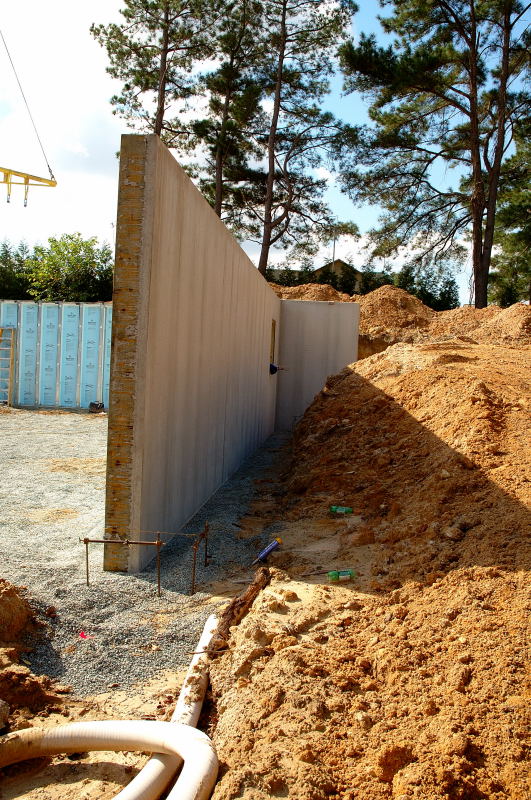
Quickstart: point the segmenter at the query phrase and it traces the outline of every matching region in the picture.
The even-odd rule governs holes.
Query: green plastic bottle
[[[332,514],[350,514],[354,511],[351,507],[343,506],[339,506],[333,505],[329,507]]]
[[[353,580],[356,576],[355,570],[350,569],[344,570],[334,570],[327,573],[328,578],[330,582],[335,582],[348,581]]]

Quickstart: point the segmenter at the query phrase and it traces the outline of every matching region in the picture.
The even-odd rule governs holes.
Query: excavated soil
[[[213,796],[217,800],[289,797],[299,800],[350,799],[447,800],[523,800],[530,795],[528,749],[530,687],[525,672],[529,636],[530,500],[529,347],[478,344],[466,337],[446,341],[396,345],[332,377],[296,429],[291,466],[279,485],[267,488],[253,518],[282,521],[283,549],[270,558],[282,569],[234,634],[228,651],[215,661],[211,673],[217,716],[212,725],[223,773]],[[358,573],[354,582],[328,586],[324,570],[350,568]],[[331,504],[351,506],[352,513],[336,519],[327,512]],[[521,311],[505,315],[521,324]]]
[[[0,578],[0,732],[6,729],[9,722],[10,730],[15,730],[19,727],[26,727],[27,722],[35,713],[60,704],[60,694],[64,693],[64,687],[52,681],[45,676],[35,676],[24,663],[27,650],[23,642],[26,635],[34,626],[34,614],[20,587],[16,587]]]
[[[270,282],[270,286],[281,299],[301,300],[312,301],[337,301],[350,302],[351,298],[348,294],[342,293],[327,284],[303,284],[298,286],[288,287],[278,285]]]

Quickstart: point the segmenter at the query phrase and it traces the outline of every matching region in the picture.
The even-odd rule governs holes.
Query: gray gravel
[[[155,562],[137,576],[102,572],[102,546],[90,545],[90,586],[86,587],[84,546],[78,540],[83,537],[101,538],[103,531],[107,417],[74,413],[47,413],[15,410],[0,414],[0,507],[0,577],[25,587],[45,626],[28,659],[34,672],[49,675],[69,685],[81,696],[106,691],[115,684],[121,689],[156,676],[161,670],[185,668],[213,604],[200,584],[225,579],[250,561],[275,532],[275,525],[254,539],[238,540],[236,521],[246,513],[255,492],[255,479],[271,473],[282,458],[283,436],[272,437],[208,502],[183,531],[200,531],[208,519],[210,526],[210,561],[206,569],[199,557],[197,575],[200,590],[190,598],[191,539],[177,537],[163,548],[161,562],[162,598],[157,598]],[[56,617],[45,616],[50,607],[56,608]],[[90,638],[79,638],[82,631]]]

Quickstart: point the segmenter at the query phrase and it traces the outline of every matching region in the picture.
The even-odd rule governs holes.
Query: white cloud
[[[23,208],[23,191],[14,187],[10,205],[6,204],[0,188],[0,240],[6,238],[16,243],[23,238],[30,243],[45,242],[49,236],[76,231],[110,240],[113,232],[111,225],[115,220],[118,163],[115,154],[119,147],[120,133],[126,130],[124,123],[113,115],[109,100],[119,85],[105,73],[106,54],[89,33],[91,22],[105,22],[118,18],[119,0],[95,0],[85,5],[65,0],[44,3],[40,0],[27,0],[18,4],[4,4],[0,24],[50,164],[58,181],[57,188],[30,188],[27,209]],[[46,164],[2,43],[0,41],[0,69],[2,102],[0,106],[0,165],[48,178]]]

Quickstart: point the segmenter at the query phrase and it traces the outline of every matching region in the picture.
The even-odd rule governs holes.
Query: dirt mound
[[[356,296],[356,300],[360,305],[360,316],[358,358],[363,359],[376,353],[384,351],[389,346],[398,342],[413,342],[419,338],[419,333],[429,326],[436,312],[426,306],[417,298],[397,287],[386,285],[371,292],[366,295]]]
[[[435,313],[429,327],[429,336],[434,337],[465,335],[472,335],[472,332],[485,323],[497,316],[501,310],[499,306],[494,305],[481,309],[477,309],[469,304],[458,308]]]
[[[521,800],[526,794],[526,699],[521,687],[522,661],[525,576],[503,576],[494,567],[456,571],[428,587],[413,584],[384,598],[356,597],[343,588],[311,587],[278,577],[234,635],[231,652],[213,665],[212,680],[220,717],[214,738],[222,761],[221,777],[213,796],[214,800],[260,800],[272,797],[291,797],[298,800],[352,800],[492,798]]]
[[[349,302],[353,299],[349,295],[338,291],[328,284],[303,284],[298,286],[288,287],[281,286],[270,282],[270,286],[281,299],[296,300],[319,301],[336,301]]]
[[[31,608],[28,602],[21,596],[20,592],[17,588],[6,581],[0,578],[0,642],[10,643],[15,640],[28,624],[32,616]]]
[[[525,348],[493,346],[460,340],[396,345],[331,377],[295,431],[292,465],[281,486],[270,493],[270,517],[284,543],[272,560],[284,568],[239,629],[233,629],[230,648],[212,667],[212,684],[219,717],[214,734],[223,767],[214,800],[253,799],[283,796],[306,800],[408,800],[521,799],[529,793],[525,747],[529,692],[524,673],[531,556],[527,538],[531,525],[529,502],[529,354]],[[352,567],[358,574],[354,583],[327,587],[325,570]],[[332,504],[352,507],[353,513],[335,519],[327,511]]]
[[[365,295],[358,296],[357,301],[361,305],[360,332],[365,334],[370,333],[395,333],[419,329],[428,327],[436,312],[425,305],[417,298],[397,287],[385,285]]]
[[[498,558],[509,558],[513,537],[529,519],[522,504],[529,500],[527,478],[531,469],[531,457],[524,443],[531,435],[528,410],[529,394],[526,379],[530,364],[529,352],[455,341],[415,345],[397,345],[350,368],[332,378],[320,397],[313,403],[295,432],[294,465],[288,486],[293,495],[292,513],[323,507],[319,493],[325,492],[335,502],[356,508],[376,540],[397,541],[419,537],[429,541],[433,533],[448,532],[448,542],[459,525],[475,529],[474,541],[467,565],[474,562],[483,547]],[[428,565],[435,562],[429,545],[424,555]],[[495,497],[497,514],[490,512]],[[460,545],[461,558],[466,557]]]
[[[27,726],[27,720],[32,716],[27,712],[36,712],[48,706],[56,706],[58,702],[57,691],[64,693],[66,687],[60,687],[45,676],[35,676],[28,667],[20,663],[28,649],[23,643],[23,638],[34,621],[34,614],[28,601],[22,596],[21,589],[0,578],[0,702],[1,708],[5,710],[0,721],[0,731],[9,720],[11,729]]]
[[[531,308],[527,305],[518,303],[500,311],[496,316],[484,323],[474,331],[474,335],[479,341],[505,344],[522,345],[531,344]]]

